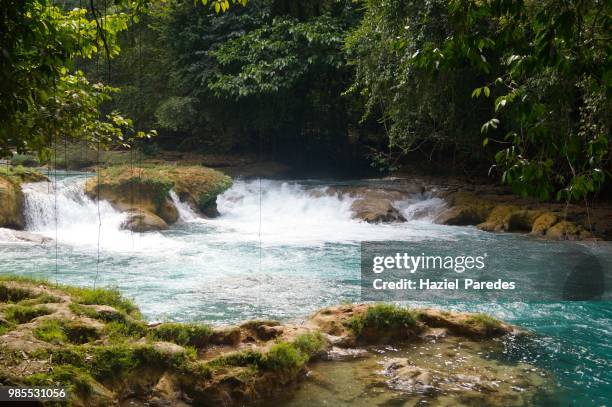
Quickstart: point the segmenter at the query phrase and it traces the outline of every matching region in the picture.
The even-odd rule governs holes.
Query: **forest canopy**
[[[368,161],[381,170],[392,170],[409,161],[436,162],[458,173],[469,171],[497,177],[521,194],[546,199],[580,200],[591,198],[610,185],[611,157],[611,6],[609,1],[587,0],[437,0],[415,1],[383,0],[336,0],[166,1],[4,0],[1,23],[0,95],[0,154],[8,157],[14,151],[44,154],[55,144],[68,141],[83,141],[96,145],[125,147],[137,143],[152,152],[157,148],[208,153],[258,153],[299,166],[343,166],[352,168]]]

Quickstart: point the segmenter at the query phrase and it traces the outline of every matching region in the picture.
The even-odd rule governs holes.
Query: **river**
[[[299,320],[320,307],[360,299],[360,241],[407,240],[420,249],[461,246],[465,251],[477,250],[485,245],[503,246],[500,272],[511,274],[544,262],[554,262],[570,250],[588,251],[610,271],[612,247],[607,243],[546,242],[519,235],[486,233],[473,228],[454,227],[432,224],[432,216],[444,206],[443,201],[419,193],[397,204],[409,222],[390,225],[372,225],[351,219],[351,198],[325,194],[329,181],[236,181],[233,187],[217,199],[221,217],[209,220],[201,219],[185,205],[178,202],[180,220],[167,231],[142,235],[119,229],[124,217],[107,203],[90,201],[83,193],[83,184],[89,175],[81,173],[60,173],[56,182],[24,185],[27,229],[50,237],[58,244],[35,245],[13,241],[6,230],[0,233],[0,272],[44,278],[64,284],[114,286],[134,300],[148,320],[199,321],[214,324],[229,324],[253,318],[273,318],[283,320]],[[517,302],[507,303],[437,300],[434,305],[450,309],[486,312],[536,333],[535,337],[510,348],[508,358],[536,364],[552,371],[557,381],[560,401],[566,405],[607,405],[612,397],[612,371],[611,310],[609,302]]]

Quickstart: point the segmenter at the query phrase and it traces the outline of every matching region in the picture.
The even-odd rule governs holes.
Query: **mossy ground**
[[[215,328],[202,324],[163,323],[151,325],[142,319],[136,306],[114,289],[59,286],[41,280],[0,275],[0,384],[63,387],[71,389],[74,404],[95,406],[113,404],[118,398],[133,397],[146,402],[157,397],[170,406],[184,393],[196,405],[241,405],[272,393],[286,391],[287,387],[302,377],[307,363],[330,350],[334,324],[328,324],[316,316],[332,319],[336,326],[343,326],[352,334],[340,333],[347,346],[356,346],[349,340],[377,334],[388,343],[395,339],[406,340],[407,336],[387,336],[388,332],[419,332],[426,327],[423,321],[428,320],[432,325],[462,320],[467,328],[487,326],[498,335],[503,325],[490,317],[478,314],[445,315],[431,311],[422,312],[388,305],[344,305],[323,310],[316,314],[305,324],[281,324],[276,321],[251,321],[234,328]]]
[[[112,394],[117,389],[122,391],[141,379],[144,371],[158,375],[170,375],[177,380],[186,380],[193,386],[214,386],[216,376],[227,378],[228,374],[240,378],[246,389],[265,374],[280,375],[284,382],[293,380],[306,363],[326,346],[320,333],[303,333],[289,340],[257,341],[252,349],[229,348],[215,357],[202,357],[212,345],[214,335],[217,342],[224,336],[205,324],[166,323],[149,325],[142,319],[136,306],[113,289],[57,286],[46,281],[27,278],[0,276],[0,329],[3,339],[1,348],[0,382],[17,384],[43,386],[67,386],[73,391],[76,403],[97,404],[94,399],[102,394]],[[33,347],[21,347],[25,340],[34,343]]]
[[[0,176],[4,177],[16,185],[18,185],[24,182],[35,182],[44,181],[48,178],[38,170],[33,168],[30,168],[19,165],[15,166],[0,166]]]

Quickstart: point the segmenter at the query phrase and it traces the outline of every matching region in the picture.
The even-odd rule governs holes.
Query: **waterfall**
[[[277,244],[285,243],[296,244],[307,244],[329,242],[352,242],[368,240],[390,240],[396,238],[409,238],[422,233],[409,223],[387,224],[369,224],[353,218],[351,207],[356,198],[344,194],[340,195],[329,193],[327,186],[305,186],[297,183],[267,180],[245,181],[237,180],[232,188],[216,198],[221,217],[209,223],[225,229],[217,231],[222,234],[218,239],[238,239],[257,240],[261,238],[264,243]],[[442,200],[422,194],[416,194],[405,200],[393,203],[409,221],[422,221],[419,223],[430,223],[431,218],[443,208],[444,204]],[[228,236],[233,232],[237,232],[237,236]]]
[[[25,200],[24,205],[24,211],[26,230],[40,234],[71,246],[97,248],[99,243],[101,250],[122,251],[129,251],[147,249],[169,244],[159,233],[151,233],[140,235],[120,228],[127,215],[116,210],[106,201],[102,200],[98,202],[87,197],[84,191],[88,175],[66,176],[62,174],[48,182],[27,183],[22,185]]]
[[[184,222],[192,222],[197,221],[201,219],[199,216],[187,202],[181,202],[175,191],[171,190],[169,194],[171,199],[177,210],[179,217],[179,221]]]

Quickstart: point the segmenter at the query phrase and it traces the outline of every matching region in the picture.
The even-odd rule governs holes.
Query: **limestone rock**
[[[550,212],[544,212],[537,217],[533,223],[531,233],[538,235],[544,235],[551,227],[557,223],[558,219],[557,215]]]
[[[7,227],[17,229],[23,229],[24,225],[23,210],[23,196],[19,184],[6,177],[0,176],[0,227]]]
[[[592,234],[581,226],[569,221],[562,221],[549,228],[546,232],[546,237],[551,239],[560,240],[580,240],[592,238]]]
[[[121,228],[135,232],[141,233],[143,232],[158,231],[167,229],[168,227],[167,223],[161,218],[154,214],[147,211],[129,210],[127,219],[121,224]]]
[[[406,220],[402,214],[395,208],[390,200],[382,198],[361,198],[353,202],[351,209],[353,213],[353,217],[369,223],[376,223],[405,222]]]

